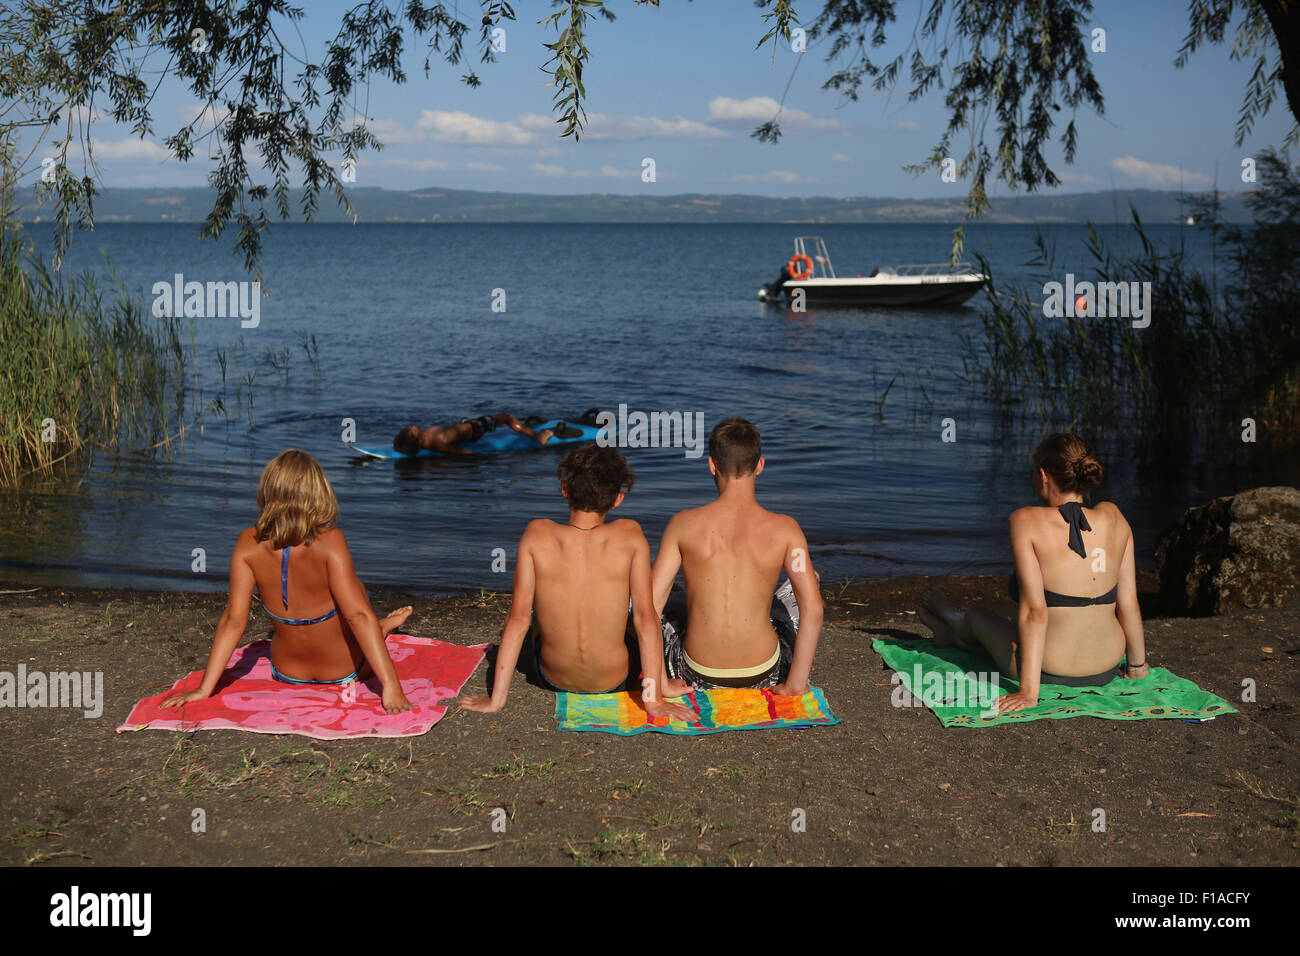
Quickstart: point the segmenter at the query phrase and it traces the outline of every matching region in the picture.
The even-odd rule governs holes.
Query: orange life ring
[[[814,270],[813,261],[810,256],[803,254],[795,254],[789,261],[787,265],[789,271],[792,279],[797,280],[803,280],[811,277]],[[795,272],[795,264],[801,261],[807,265],[805,271],[799,272]]]

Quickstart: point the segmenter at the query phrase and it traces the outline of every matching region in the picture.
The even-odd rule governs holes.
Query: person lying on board
[[[458,423],[425,428],[410,426],[400,431],[393,440],[393,448],[403,455],[417,455],[423,448],[445,454],[471,455],[474,453],[458,446],[478,441],[486,433],[495,430],[499,425],[503,425],[544,445],[553,437],[553,430],[546,429],[539,433],[507,413],[499,413],[471,419],[465,419]]]
[[[929,591],[918,610],[919,619],[932,630],[936,647],[952,646],[991,657],[1002,673],[1018,679],[1020,691],[998,698],[999,711],[1017,711],[1037,705],[1041,682],[1077,687],[1103,685],[1115,678],[1121,657],[1128,655],[1122,677],[1137,678],[1149,676],[1135,577],[1134,541],[1128,523],[1114,503],[1104,502],[1091,509],[1083,507],[1084,496],[1104,478],[1103,466],[1079,436],[1059,432],[1044,439],[1034,451],[1033,489],[1043,505],[1020,508],[1010,516],[1010,536],[1017,569],[1010,583],[1013,600],[1020,604],[1017,623],[982,609],[956,610],[941,590]]]
[[[808,692],[811,669],[823,620],[823,602],[803,532],[795,518],[765,510],[756,501],[756,480],[765,467],[758,428],[743,418],[731,417],[718,424],[710,433],[708,465],[719,494],[711,504],[677,513],[665,529],[653,570],[654,602],[662,618],[668,678],[699,688],[771,688],[775,694],[796,696]],[[669,598],[679,570],[685,573],[685,596],[674,601]],[[787,586],[775,591],[783,568],[788,576]]]
[[[569,452],[557,468],[561,493],[569,502],[569,519],[564,525],[548,519],[532,520],[518,544],[511,610],[504,624],[491,697],[467,696],[461,706],[471,711],[496,712],[504,708],[526,635],[532,633],[535,675],[549,690],[576,693],[641,692],[642,705],[650,716],[698,722],[698,714],[684,706],[667,702],[663,669],[661,636],[652,601],[650,547],[638,523],[629,519],[606,522],[607,513],[621,505],[635,475],[620,451],[592,443]],[[628,619],[629,600],[632,608],[631,628]]]
[[[255,589],[274,628],[271,649],[272,678],[288,684],[345,685],[374,673],[382,687],[382,705],[390,715],[410,710],[384,639],[408,618],[413,608],[406,606],[380,621],[376,616],[356,574],[343,533],[335,525],[338,512],[337,498],[322,468],[310,455],[292,448],[275,457],[265,468],[258,484],[257,503],[260,512],[255,525],[240,533],[231,557],[229,601],[217,627],[202,681],[196,690],[176,693],[162,702],[161,707],[175,707],[210,697],[245,631]]]

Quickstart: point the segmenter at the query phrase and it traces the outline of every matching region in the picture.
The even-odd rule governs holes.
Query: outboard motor
[[[781,272],[774,281],[765,285],[765,290],[769,299],[776,299],[781,295],[784,285],[793,278],[788,261],[782,267]]]

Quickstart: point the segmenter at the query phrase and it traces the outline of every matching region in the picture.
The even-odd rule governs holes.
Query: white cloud
[[[602,165],[600,168],[601,175],[607,178],[622,178],[629,177],[633,174],[630,171],[621,169],[610,165]]]
[[[921,128],[920,124],[912,121],[898,121],[889,128],[893,131],[908,132],[919,131]]]
[[[153,141],[131,137],[121,140],[103,140],[92,138],[90,142],[92,154],[96,161],[151,162],[163,162],[173,157],[169,151]]]
[[[1157,186],[1197,186],[1210,185],[1211,178],[1202,174],[1191,173],[1174,166],[1143,161],[1132,156],[1125,156],[1111,160],[1111,165],[1120,172],[1148,185]]]
[[[102,115],[99,111],[91,109],[85,106],[70,106],[68,114],[71,124],[74,129],[80,126],[84,126],[90,123],[98,122],[102,119]]]
[[[676,139],[711,139],[726,138],[729,134],[703,123],[678,116],[671,118],[636,116],[613,117],[603,114],[593,113],[588,115],[588,122],[583,136],[592,140],[617,140],[624,141],[653,138]]]
[[[537,163],[532,166],[533,170],[544,176],[552,178],[562,178],[568,176],[568,170],[564,167],[552,164],[545,164]]]
[[[408,127],[395,120],[386,118],[380,118],[364,122],[370,132],[385,145],[392,144],[412,144],[425,138],[422,130]],[[356,124],[361,126],[361,120]]]
[[[497,164],[477,162],[466,162],[466,169],[477,172],[494,173],[505,173],[506,167]]]
[[[517,122],[505,122],[490,120],[459,111],[424,110],[416,124],[419,129],[426,131],[435,139],[447,143],[482,146],[515,146],[528,145],[535,141],[535,135]]]
[[[424,110],[412,128],[390,118],[368,121],[369,128],[383,143],[408,144],[430,139],[440,143],[481,147],[517,147],[558,140],[560,129],[552,115],[521,112],[515,119],[502,121],[489,119],[461,111]],[[731,135],[707,124],[681,117],[615,116],[589,112],[583,132],[584,140],[627,141],[652,138],[675,139],[721,139]],[[564,154],[565,150],[557,145],[538,148],[538,158],[551,158]],[[191,107],[187,112],[191,117],[198,114],[199,107]]]
[[[795,128],[822,130],[847,130],[849,126],[833,119],[819,119],[806,112],[788,107],[784,108],[772,97],[758,96],[740,100],[719,95],[708,102],[709,120],[727,123],[736,122],[766,122],[777,118],[781,124]]]
[[[852,161],[850,157],[841,153],[834,153],[831,157],[831,161],[837,163],[849,163]]]
[[[710,120],[729,121],[764,121],[772,119],[781,108],[779,103],[771,97],[753,97],[743,100],[738,100],[728,97],[718,96],[709,101],[709,116]],[[789,110],[785,113],[792,117],[808,115],[796,110]]]

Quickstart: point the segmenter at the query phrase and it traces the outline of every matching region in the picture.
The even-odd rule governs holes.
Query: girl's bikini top
[[[332,609],[324,615],[310,619],[297,619],[281,617],[270,611],[262,601],[263,608],[267,615],[277,622],[292,626],[304,626],[323,622],[337,615],[337,608]],[[288,610],[287,593],[287,582],[290,554],[290,546],[282,548],[281,575],[282,604]]]
[[[1082,537],[1082,531],[1090,531],[1091,527],[1083,513],[1082,505],[1078,502],[1066,502],[1057,508],[1069,527],[1069,548],[1085,559],[1087,554]],[[1044,589],[1045,604],[1049,607],[1082,607],[1112,604],[1117,601],[1117,584],[1104,594],[1094,598],[1068,595]],[[1008,589],[1013,601],[1019,602],[1020,594],[1018,576],[1013,572],[1010,579]]]

